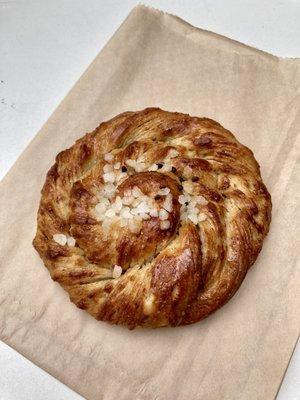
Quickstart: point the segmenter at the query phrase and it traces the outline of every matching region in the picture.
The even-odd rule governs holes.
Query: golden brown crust
[[[58,281],[69,293],[72,301],[98,319],[133,328],[140,326],[174,326],[193,323],[202,319],[220,307],[229,300],[239,287],[249,268],[257,258],[268,230],[271,216],[271,198],[261,179],[259,167],[251,151],[239,143],[231,133],[216,122],[206,118],[198,118],[153,108],[137,112],[126,112],[101,125],[93,132],[87,134],[68,149],[57,155],[56,162],[49,171],[43,189],[38,215],[38,227],[33,243],[54,280]],[[137,160],[142,158],[145,170],[128,174],[118,185],[117,194],[121,197],[136,186],[147,196],[154,196],[161,188],[168,187],[172,197],[172,207],[168,215],[169,227],[163,231],[160,227],[160,219],[156,217],[143,220],[139,233],[133,233],[116,223],[108,235],[104,233],[103,227],[93,212],[104,184],[103,177],[104,155],[112,152],[115,162],[125,166],[128,159]],[[178,198],[182,192],[182,179],[192,183],[192,193],[206,199],[201,209],[203,221],[197,224],[182,219]],[[170,149],[177,150],[178,156],[172,159],[173,171],[153,170],[148,167],[165,159]],[[76,240],[75,247],[57,243],[52,236],[57,234],[63,234]],[[123,274],[115,279],[111,276],[114,265],[121,265]],[[156,195],[155,200],[160,208],[163,199]]]

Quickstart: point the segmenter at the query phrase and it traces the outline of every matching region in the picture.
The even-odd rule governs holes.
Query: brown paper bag
[[[0,212],[0,305],[1,339],[18,351],[88,399],[135,399],[150,400],[271,399],[275,397],[299,333],[299,272],[297,268],[299,244],[299,185],[300,110],[300,61],[278,58],[212,33],[194,28],[178,18],[139,5],[133,11],[44,126],[1,183]],[[85,132],[93,130],[100,122],[126,110],[137,110],[149,106],[157,106],[215,119],[235,133],[238,139],[252,149],[261,165],[263,177],[271,193],[274,207],[270,233],[258,260],[247,276],[241,288],[232,300],[215,314],[195,325],[178,328],[132,331],[98,322],[69,302],[68,296],[58,284],[53,282],[31,244],[36,228],[36,215],[42,184],[57,152],[69,146]]]

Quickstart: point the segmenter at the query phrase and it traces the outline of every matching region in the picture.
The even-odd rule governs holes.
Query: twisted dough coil
[[[55,163],[49,171],[43,188],[38,214],[37,232],[33,243],[53,278],[69,293],[71,301],[98,319],[133,328],[140,326],[146,327],[173,326],[190,324],[200,320],[219,308],[233,296],[244,278],[248,269],[256,259],[269,228],[271,212],[271,198],[261,179],[259,167],[251,151],[239,143],[231,133],[213,120],[152,108],[137,112],[125,112],[106,122],[80,139],[70,148],[58,154]]]

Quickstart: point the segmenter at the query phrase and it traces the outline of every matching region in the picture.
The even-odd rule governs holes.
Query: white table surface
[[[0,2],[0,179],[3,177],[42,125],[48,118],[125,18],[137,1],[131,0],[9,0]],[[250,1],[230,0],[168,0],[145,0],[145,4],[176,14],[192,24],[224,35],[250,45],[283,57],[300,57],[300,0],[254,0]],[[77,400],[83,398],[78,395],[3,343],[0,342],[0,400]],[[300,345],[298,344],[277,398],[279,400],[300,400]]]

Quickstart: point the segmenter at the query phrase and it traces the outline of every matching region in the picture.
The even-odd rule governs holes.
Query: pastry
[[[51,275],[69,294],[71,301],[97,319],[131,328],[187,325],[199,321],[218,309],[231,298],[241,284],[250,266],[255,262],[269,228],[271,213],[271,198],[261,178],[259,166],[250,150],[238,142],[234,135],[211,119],[194,117],[184,114],[164,111],[157,108],[149,108],[139,112],[125,112],[106,122],[80,139],[70,148],[58,154],[55,163],[49,171],[42,192],[38,214],[37,231],[33,244]]]

